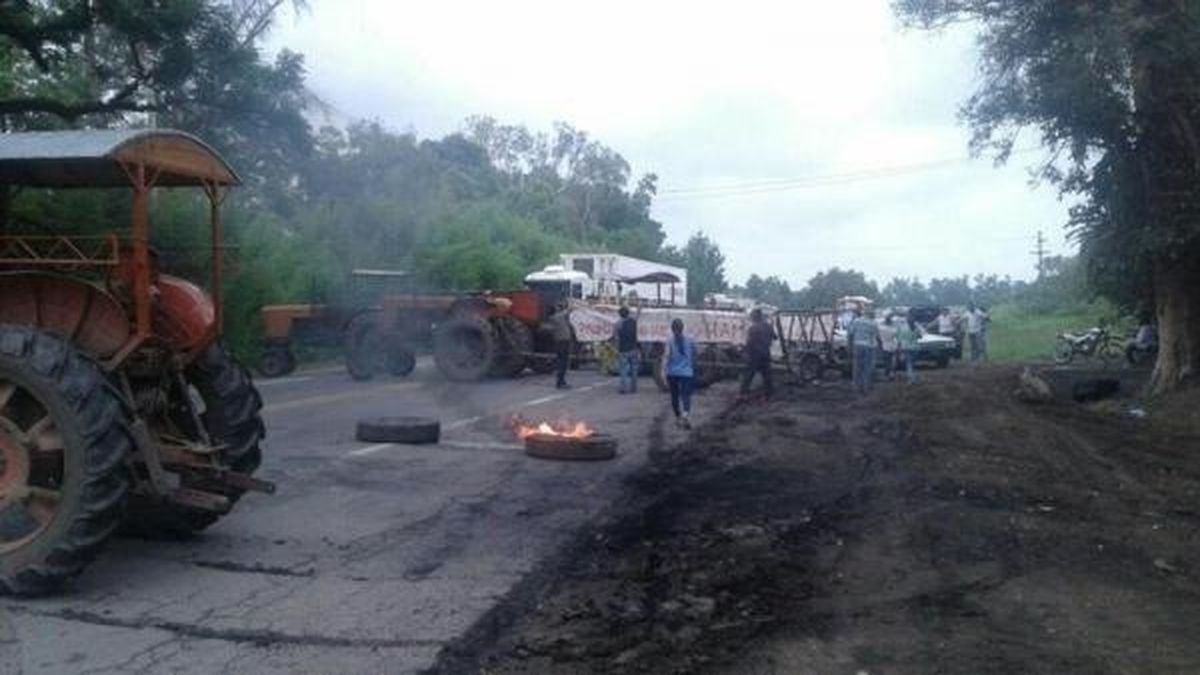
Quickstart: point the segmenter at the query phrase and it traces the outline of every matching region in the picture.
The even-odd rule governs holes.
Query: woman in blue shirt
[[[696,347],[694,341],[683,335],[683,321],[677,318],[671,323],[672,337],[667,343],[666,360],[666,374],[670,389],[672,406],[678,426],[685,429],[690,428],[690,418],[691,399],[695,370],[695,361]]]

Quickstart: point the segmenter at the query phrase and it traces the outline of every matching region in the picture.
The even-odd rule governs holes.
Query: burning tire
[[[125,463],[134,448],[128,416],[122,399],[98,367],[61,339],[28,327],[0,325],[0,516],[0,590],[24,595],[49,592],[80,572],[119,525],[129,484]]]
[[[437,443],[440,438],[440,422],[436,419],[417,417],[382,417],[359,420],[356,429],[356,439],[362,442],[420,444]]]
[[[484,378],[492,368],[497,354],[497,337],[491,323],[479,316],[469,315],[461,315],[446,322],[439,326],[434,336],[434,358],[439,369],[448,379],[456,381],[474,381]]]
[[[584,437],[576,437],[553,434],[542,434],[538,433],[527,436],[524,441],[526,454],[542,459],[576,461],[595,461],[615,458],[618,442],[614,437],[602,434],[595,434]]]
[[[265,434],[260,412],[262,405],[261,398],[245,368],[217,345],[212,345],[185,370],[184,379],[203,404],[203,411],[199,416],[204,429],[189,429],[188,434],[194,436],[207,435],[213,446],[220,448],[220,461],[233,472],[250,475],[260,466],[262,457],[259,443]],[[135,493],[131,500],[125,530],[139,536],[176,539],[188,536],[215,523],[224,514],[163,501],[149,496]],[[224,495],[233,505],[245,491],[216,481],[206,480],[203,476],[184,473],[180,486]],[[177,420],[178,427],[186,428],[190,423],[190,419]]]
[[[519,320],[511,316],[500,316],[491,320],[497,339],[498,349],[488,375],[500,377],[516,377],[526,368],[528,355],[533,351],[534,336],[530,328]]]

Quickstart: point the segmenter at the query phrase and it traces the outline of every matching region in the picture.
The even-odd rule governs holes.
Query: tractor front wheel
[[[120,523],[128,485],[125,462],[134,447],[128,417],[121,398],[99,368],[61,339],[25,326],[0,324],[0,589],[9,593],[28,595],[52,591],[82,570]]]
[[[220,462],[233,472],[249,475],[255,472],[263,460],[259,443],[266,433],[261,415],[262,401],[246,369],[218,345],[212,345],[183,372],[190,392],[176,393],[197,399],[201,409],[199,417],[209,441],[218,449]],[[224,514],[168,502],[157,496],[134,493],[131,499],[125,528],[128,533],[146,537],[174,539],[184,538],[215,523]],[[182,487],[221,494],[234,504],[244,492],[223,483],[207,480],[201,475],[184,474],[181,478]],[[181,410],[196,403],[179,401],[172,407]],[[190,421],[187,415],[181,415],[179,427],[186,428]]]

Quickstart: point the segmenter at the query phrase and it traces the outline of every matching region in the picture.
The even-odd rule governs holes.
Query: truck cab
[[[538,295],[543,309],[543,313],[547,313],[563,299],[584,299],[586,285],[591,280],[586,273],[570,270],[561,265],[549,265],[542,270],[533,272],[527,275],[524,280],[527,287]]]

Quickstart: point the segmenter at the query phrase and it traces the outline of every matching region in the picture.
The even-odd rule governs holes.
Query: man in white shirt
[[[970,347],[970,357],[972,361],[986,360],[987,355],[986,332],[986,325],[990,318],[987,312],[981,308],[977,308],[973,303],[969,303],[965,317],[966,327],[966,332]]]
[[[892,314],[888,312],[883,322],[878,327],[881,351],[881,356],[884,360],[885,377],[890,381],[894,378],[894,374],[899,346],[897,335],[897,330]]]
[[[953,337],[956,331],[955,321],[950,312],[949,308],[943,307],[939,315],[936,320],[936,328],[937,334],[948,337]]]

